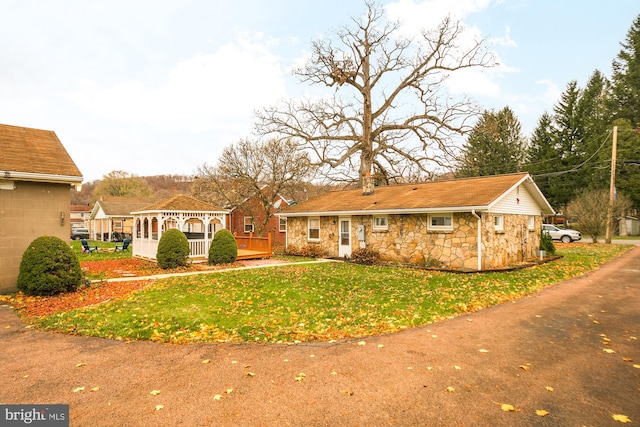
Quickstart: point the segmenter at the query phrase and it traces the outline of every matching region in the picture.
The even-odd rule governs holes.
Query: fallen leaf
[[[616,421],[618,421],[624,423],[629,423],[632,421],[627,417],[629,416],[618,414],[612,414],[613,419]]]
[[[594,323],[592,324],[600,324],[600,322],[596,320],[591,321]]]
[[[205,364],[211,363],[209,362],[212,360],[208,359],[204,359],[206,360],[201,360],[203,361],[200,363]]]
[[[332,375],[336,375],[339,374],[335,371],[332,371],[331,374]]]
[[[230,394],[234,391],[232,390],[234,389],[230,388],[226,390],[226,394]]]
[[[85,363],[80,363],[76,364],[76,367],[82,367],[86,365]]]
[[[613,349],[605,348],[603,349],[601,349],[605,352],[609,354],[615,353],[615,351]]]
[[[542,417],[548,415],[549,413],[548,411],[544,410],[536,410],[535,412],[537,415]]]
[[[161,391],[159,390],[152,390],[150,393],[150,394],[155,396],[160,394]]]
[[[634,364],[633,367],[636,368],[640,369],[640,364]]]
[[[480,349],[479,352],[484,353],[488,353],[488,350],[484,349]]]
[[[78,387],[73,389],[73,390],[71,391],[75,393],[80,392],[85,390],[85,388],[83,385],[82,387]]]
[[[378,347],[378,348],[382,348],[385,346],[383,344],[379,344]]]
[[[340,390],[340,393],[346,394],[350,396],[351,396],[355,393],[351,390]]]
[[[472,319],[467,319],[468,322],[472,322],[474,320]]]
[[[366,342],[364,341],[360,341],[359,340],[358,345],[362,346],[366,345]]]
[[[634,361],[630,358],[625,358],[627,357],[621,359],[624,361],[627,362],[631,362]]]
[[[247,373],[246,375],[250,377],[254,377],[256,374],[252,372],[247,372]]]
[[[524,369],[522,370],[528,371],[530,370],[530,366],[524,365],[520,365],[519,368]]]
[[[158,411],[164,408],[164,405],[156,405],[155,408],[156,411]]]
[[[99,387],[95,387],[89,390],[92,392],[96,392],[99,391]]]
[[[238,362],[234,360],[234,361],[231,362],[231,364],[237,364]]]
[[[500,409],[506,412],[515,411],[515,407],[509,404],[502,404]]]
[[[446,388],[446,391],[449,392],[455,392],[455,388],[450,386]]]
[[[299,373],[295,378],[296,381],[302,381],[305,377],[306,375],[303,373]]]
[[[432,335],[432,338],[437,338],[437,335]]]
[[[547,391],[551,391],[550,392],[554,391],[554,388],[549,386],[545,387]]]
[[[220,400],[222,399],[222,395],[218,394],[214,395],[213,399],[216,400]]]

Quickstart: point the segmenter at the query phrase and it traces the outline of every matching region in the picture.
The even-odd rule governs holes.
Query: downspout
[[[482,270],[482,253],[481,230],[481,216],[480,216],[476,213],[475,209],[472,209],[471,213],[477,220],[477,250],[478,254],[477,261],[477,269],[478,271]]]

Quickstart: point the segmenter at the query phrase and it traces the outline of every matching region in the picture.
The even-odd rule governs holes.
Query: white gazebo
[[[155,260],[159,241],[163,233],[169,229],[176,228],[184,232],[190,242],[190,258],[194,259],[201,258],[207,258],[210,245],[214,235],[217,231],[226,227],[226,216],[229,211],[185,195],[177,195],[167,200],[152,204],[131,213],[133,218],[132,256],[141,258]]]

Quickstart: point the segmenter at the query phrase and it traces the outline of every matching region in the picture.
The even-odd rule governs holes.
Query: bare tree
[[[274,212],[274,203],[282,192],[287,193],[309,175],[312,170],[308,156],[293,141],[272,139],[265,142],[241,141],[224,149],[215,167],[204,164],[198,168],[198,176],[192,188],[192,194],[203,200],[227,207],[240,207],[250,215],[256,227],[256,234],[260,235]]]
[[[576,220],[576,226],[582,233],[591,237],[593,244],[597,242],[598,237],[604,235],[607,224],[607,208],[609,204],[609,194],[608,190],[585,190],[569,203],[567,209]],[[617,216],[622,214],[629,209],[632,204],[629,198],[622,195],[618,195],[615,202],[614,209],[614,214]]]
[[[336,88],[333,96],[317,100],[285,101],[279,105],[265,108],[257,113],[256,129],[259,134],[278,134],[293,138],[314,154],[313,162],[325,167],[325,172],[335,178],[353,179],[353,172],[357,170],[360,184],[367,173],[373,173],[385,182],[400,177],[404,173],[431,173],[430,168],[449,165],[454,156],[452,138],[470,130],[470,119],[480,112],[469,99],[453,100],[445,91],[445,81],[453,72],[469,68],[490,66],[494,61],[481,40],[464,49],[460,48],[461,25],[446,18],[436,30],[423,32],[415,41],[399,36],[399,23],[387,23],[381,6],[367,1],[367,14],[361,19],[352,19],[353,25],[336,32],[337,40],[321,39],[312,43],[312,57],[305,66],[293,71],[303,83],[324,85]]]

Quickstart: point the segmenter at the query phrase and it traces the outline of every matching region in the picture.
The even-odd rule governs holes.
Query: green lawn
[[[122,246],[122,242],[106,242],[90,240],[88,242],[90,247],[97,247],[99,248],[97,252],[89,253],[82,253],[82,245],[80,240],[71,240],[70,243],[71,247],[76,254],[80,262],[84,261],[97,260],[114,259],[131,258],[132,250],[132,246],[130,245],[127,251],[114,252],[116,246]]]
[[[36,323],[42,328],[79,334],[129,340],[154,340],[168,342],[238,341],[283,342],[326,340],[365,336],[402,330],[519,298],[566,279],[583,274],[627,250],[627,245],[608,245],[570,244],[560,248],[561,259],[534,267],[510,272],[461,274],[398,268],[355,265],[347,263],[321,263],[227,272],[205,275],[164,279],[126,299],[37,319]]]

